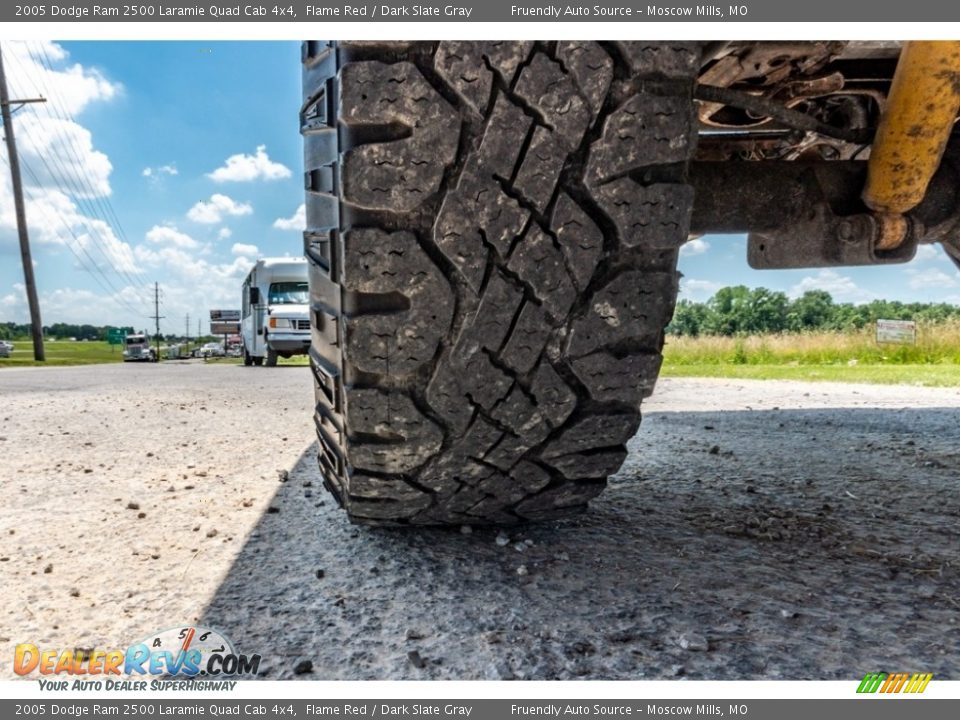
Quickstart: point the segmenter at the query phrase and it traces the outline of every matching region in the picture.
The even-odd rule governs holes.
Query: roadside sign
[[[224,322],[240,322],[240,310],[210,310],[210,321],[215,322],[221,321]]]
[[[891,320],[877,319],[876,337],[877,343],[889,343],[912,344],[916,344],[916,322],[904,320]]]
[[[210,322],[210,333],[214,335],[235,335],[240,333],[240,322]]]
[[[125,333],[123,329],[117,328],[110,328],[107,333],[107,342],[111,345],[116,345],[123,344]]]

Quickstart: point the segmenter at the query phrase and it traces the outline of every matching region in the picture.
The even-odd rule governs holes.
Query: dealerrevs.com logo
[[[37,674],[44,676],[159,676],[184,678],[234,676],[252,676],[257,674],[261,658],[259,654],[247,655],[237,653],[229,639],[217,630],[196,626],[183,626],[158,632],[124,649],[41,649],[36,645],[28,643],[17,644],[14,654],[14,672],[22,677]]]

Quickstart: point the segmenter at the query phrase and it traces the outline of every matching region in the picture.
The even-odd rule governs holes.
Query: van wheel
[[[248,352],[245,346],[243,348],[243,362],[244,366],[249,366],[253,365],[253,358]]]
[[[268,349],[266,358],[265,365],[269,367],[276,367],[278,360],[278,353],[272,349]]]
[[[686,175],[698,132],[692,89],[700,63],[696,43],[618,42],[376,42],[304,43],[304,98],[301,120],[307,166],[305,251],[308,256],[314,341],[311,356],[323,482],[354,521],[373,524],[477,524],[555,518],[582,511],[626,458],[625,444],[639,428],[641,399],[650,394],[660,367],[664,328],[671,318],[678,287],[678,248],[687,240],[693,192]]]

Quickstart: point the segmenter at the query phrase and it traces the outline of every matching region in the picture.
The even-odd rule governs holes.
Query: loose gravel
[[[683,379],[661,381],[624,466],[588,513],[567,521],[507,528],[373,529],[350,525],[321,486],[314,455],[309,371],[303,367],[250,368],[189,362],[0,371],[0,649],[28,641],[47,647],[118,647],[183,622],[220,628],[243,653],[261,653],[267,679],[852,679],[868,671],[921,670],[946,680],[960,677],[960,443],[960,390],[911,387]],[[0,677],[12,677],[9,663],[1,664]]]

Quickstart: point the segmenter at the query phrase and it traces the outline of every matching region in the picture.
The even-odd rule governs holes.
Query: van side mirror
[[[249,293],[249,301],[251,305],[260,305],[260,295],[259,288],[251,287]]]

